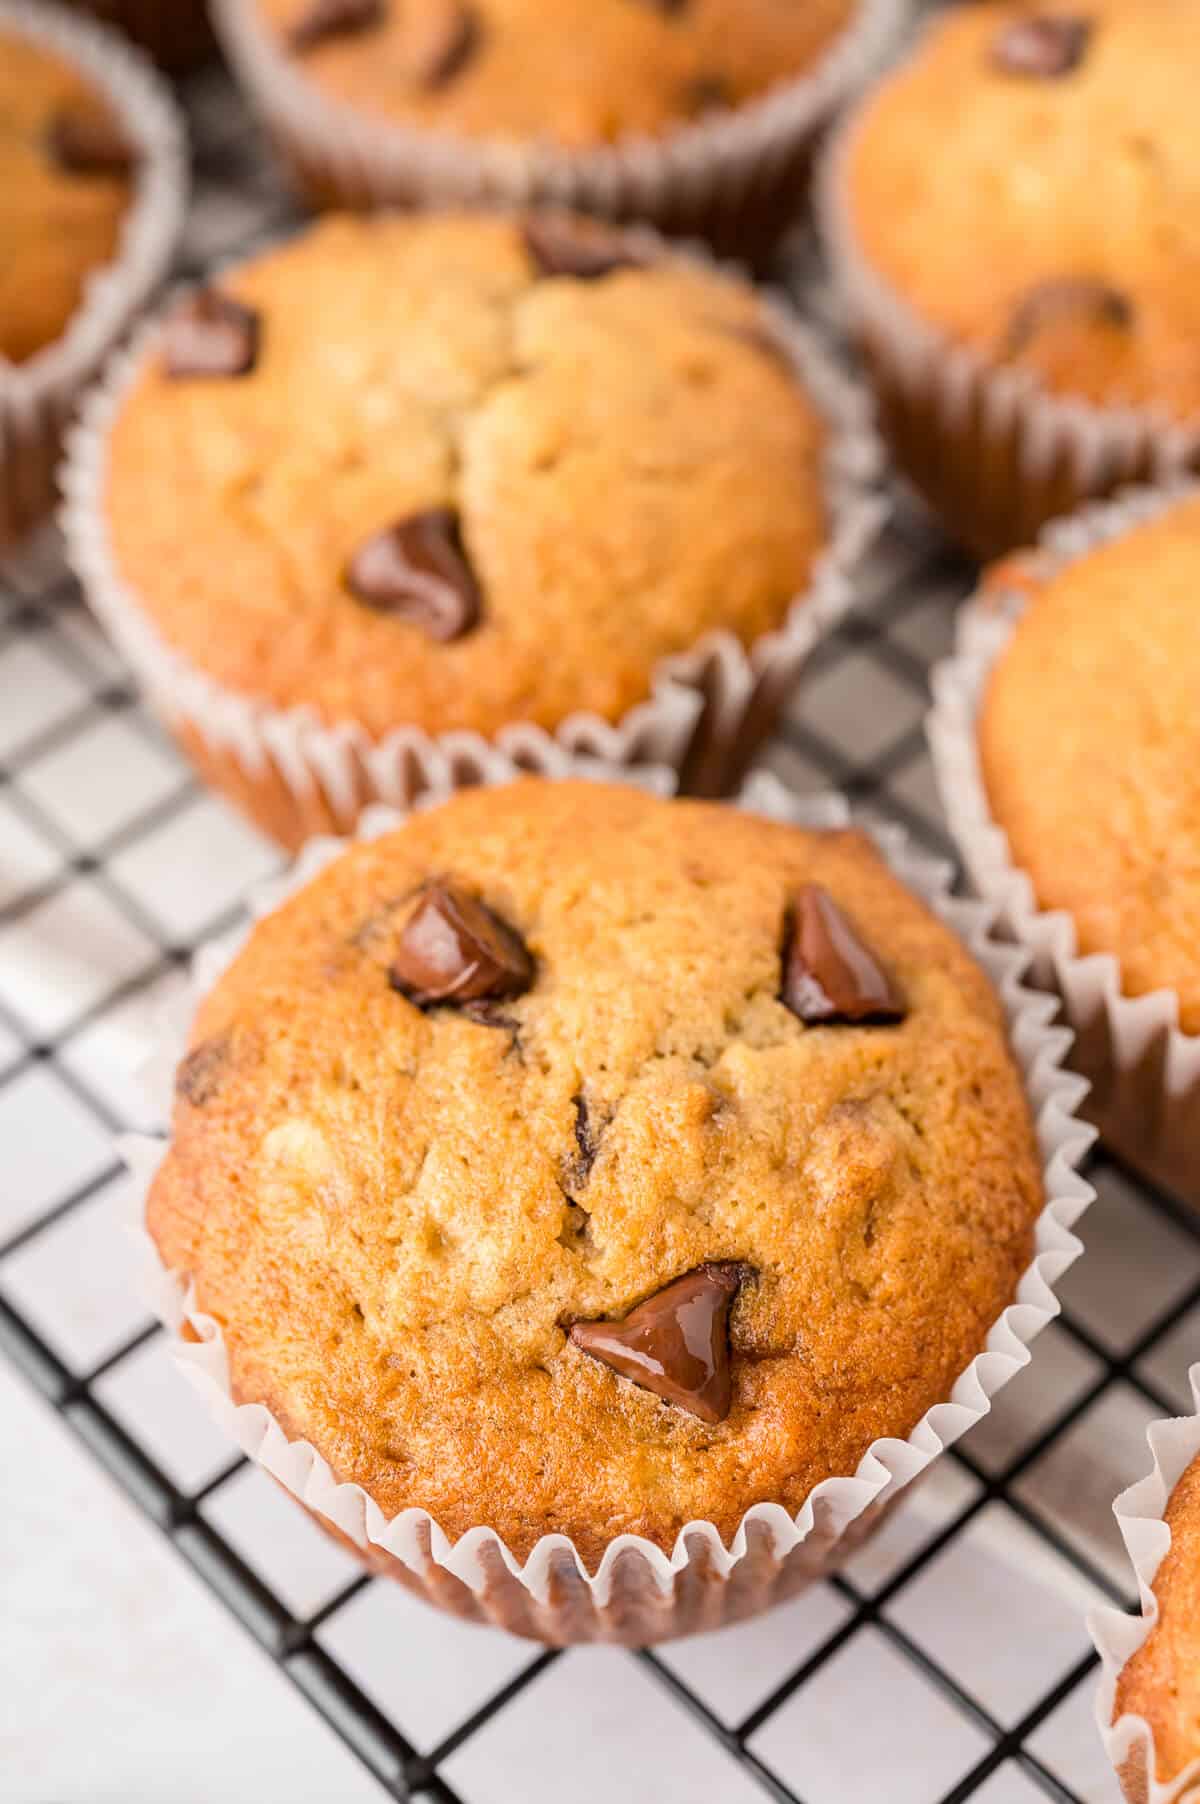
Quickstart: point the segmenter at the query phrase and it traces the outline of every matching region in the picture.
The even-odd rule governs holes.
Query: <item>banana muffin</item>
[[[33,36],[6,31],[0,21],[0,363],[21,364],[61,337],[81,304],[90,275],[114,260],[135,177],[135,154],[108,100],[73,64]]]
[[[1200,199],[1200,148],[1194,127],[1197,14],[1193,0],[1008,0],[1003,4],[957,7],[935,21],[911,58],[884,79],[847,124],[831,168],[829,235],[883,387],[899,455],[920,487],[975,547],[991,553],[1014,542],[986,489],[1026,484],[1029,504],[1020,537],[1079,497],[1145,474],[1156,425],[1164,458],[1171,429],[1200,429],[1200,241],[1193,224]],[[1028,393],[1105,411],[1136,409],[1145,417],[1147,443],[1114,420],[1111,457],[1103,421],[1039,421],[1029,408]],[[970,388],[949,363],[955,350],[970,352],[992,385]],[[918,344],[932,371],[916,378]]]
[[[646,241],[561,215],[330,218],[183,301],[149,345],[107,431],[100,507],[114,577],[164,645],[224,693],[355,732],[375,746],[401,728],[435,736],[466,730],[490,740],[517,722],[553,731],[582,712],[617,724],[655,691],[662,661],[725,631],[747,648],[786,623],[830,543],[826,454],[835,438],[752,288],[700,265],[644,249]]]
[[[1036,564],[1026,566],[1023,585],[1028,605],[990,673],[978,724],[979,755],[991,813],[1006,835],[1014,864],[1029,875],[1040,908],[1066,910],[1074,921],[1080,955],[1108,953],[1119,961],[1122,991],[1133,998],[1164,989],[1177,993],[1183,1033],[1200,1034],[1200,738],[1195,699],[1200,677],[1200,616],[1195,605],[1200,576],[1200,496],[1192,495],[1039,579]]]
[[[1188,1468],[1172,1493],[1165,1518],[1171,1533],[1171,1545],[1157,1572],[1154,1588],[1160,1615],[1147,1640],[1125,1667],[1118,1682],[1114,1720],[1128,1713],[1146,1718],[1153,1733],[1158,1782],[1166,1786],[1200,1757],[1200,1458]],[[1132,1804],[1145,1804],[1145,1783],[1127,1790]]]
[[[262,18],[310,81],[327,97],[387,122],[466,135],[544,141],[577,149],[602,145],[633,134],[654,135],[673,125],[751,100],[779,82],[807,72],[854,20],[861,0],[697,0],[457,0],[252,0]]]
[[[569,1534],[589,1563],[625,1530],[669,1548],[683,1523],[706,1518],[728,1539],[751,1504],[769,1499],[795,1512],[822,1478],[851,1473],[877,1436],[905,1437],[980,1351],[1030,1261],[1043,1187],[1032,1122],[996,994],[956,937],[904,888],[860,834],[804,831],[708,803],[659,801],[633,789],[532,780],[462,793],[377,841],[355,845],[263,922],[201,1006],[178,1077],[171,1145],[148,1194],[147,1223],[166,1265],[194,1281],[197,1306],[223,1329],[235,1397],[265,1403],[289,1435],[309,1439],[341,1480],[359,1482],[387,1516],[423,1506],[452,1539],[486,1523],[521,1557],[549,1530]]]

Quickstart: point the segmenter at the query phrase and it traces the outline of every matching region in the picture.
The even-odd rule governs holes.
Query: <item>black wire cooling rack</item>
[[[378,1780],[381,1796],[493,1804],[543,1793],[504,1782],[501,1762],[469,1758],[570,1653],[518,1649],[507,1675],[427,1747],[405,1733],[338,1629],[375,1581],[347,1572],[306,1612],[224,1523],[244,1462],[231,1457],[191,1484],[155,1449],[120,1386],[162,1338],[143,1323],[90,1359],[65,1349],[44,1302],[44,1272],[68,1257],[68,1237],[120,1172],[106,1138],[128,1125],[124,1092],[108,1078],[122,1027],[176,980],[197,942],[239,918],[235,895],[186,893],[162,875],[186,841],[237,833],[165,746],[51,556],[0,583],[0,1135],[52,1107],[62,1171],[0,1203],[0,1334],[8,1354]],[[691,1644],[621,1655],[621,1685],[662,1692],[688,1715],[712,1756],[704,1796],[763,1795],[785,1804],[838,1804],[860,1795],[851,1739],[835,1783],[803,1753],[821,1739],[819,1720],[850,1699],[851,1721],[869,1719],[880,1693],[855,1696],[855,1661],[871,1649],[871,1684],[892,1673],[899,1711],[910,1694],[924,1699],[956,1750],[914,1781],[898,1751],[890,1799],[1097,1804],[1114,1797],[1086,1722],[1096,1665],[1083,1633],[1048,1642],[984,1572],[1021,1573],[1073,1623],[1088,1599],[1129,1603],[1131,1584],[1110,1523],[1111,1496],[1145,1467],[1144,1424],[1186,1407],[1188,1361],[1200,1355],[1200,1218],[1096,1151],[1089,1165],[1101,1199],[1083,1225],[1090,1253],[1063,1286],[1065,1311],[987,1423],[948,1456],[936,1506],[907,1504],[886,1559],[858,1560],[824,1586],[820,1607],[801,1601],[751,1705],[731,1713],[711,1676],[725,1661]],[[865,813],[896,818],[930,850],[948,854],[922,737],[929,662],[949,645],[954,607],[971,577],[920,524],[901,522],[881,549],[863,606],[820,651],[767,762],[797,788],[842,788]],[[197,152],[197,191],[179,273],[192,276],[287,226],[290,207],[234,94],[215,72],[186,93]],[[82,806],[71,773],[112,756],[103,807]],[[233,863],[250,878],[269,856],[246,840]],[[71,944],[80,909],[97,962]],[[719,1638],[737,1664],[740,1629]],[[587,1692],[574,1703],[586,1743]]]

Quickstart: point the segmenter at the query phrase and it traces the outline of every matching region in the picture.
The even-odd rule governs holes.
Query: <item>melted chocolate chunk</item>
[[[570,1340],[584,1352],[610,1366],[619,1375],[713,1425],[727,1417],[732,1399],[728,1321],[729,1307],[750,1270],[737,1262],[708,1263],[681,1277],[633,1309],[622,1321],[575,1322],[570,1330]]]
[[[405,923],[388,977],[392,986],[422,1008],[445,1003],[471,1004],[514,996],[528,989],[534,977],[533,961],[519,936],[476,898],[444,882],[434,880],[423,887]]]
[[[374,610],[396,616],[424,629],[432,639],[445,643],[462,636],[479,622],[483,599],[463,546],[458,513],[451,508],[433,508],[406,518],[369,538],[354,555],[346,571],[347,586],[358,600]]]
[[[1043,282],[1032,289],[1020,302],[1013,315],[1002,348],[1002,356],[1016,356],[1045,327],[1074,318],[1086,323],[1107,326],[1117,330],[1129,329],[1134,319],[1133,305],[1121,291],[1101,281],[1088,278],[1067,277]]]
[[[228,1034],[223,1034],[212,1039],[202,1041],[189,1052],[178,1067],[175,1078],[175,1093],[194,1107],[203,1107],[213,1099],[222,1085],[230,1063],[231,1046]]]
[[[644,261],[616,234],[598,224],[564,215],[542,215],[525,221],[524,243],[540,274],[549,277],[569,276],[581,280],[597,280],[615,271],[644,267]]]
[[[257,312],[214,288],[202,288],[183,300],[169,316],[165,330],[164,349],[166,373],[173,378],[232,378],[250,373],[257,363],[260,344],[260,318]]]
[[[426,89],[437,90],[449,85],[476,55],[482,42],[483,31],[478,12],[463,0],[456,0],[439,23],[423,57],[420,78]]]
[[[286,34],[286,43],[293,52],[302,53],[313,48],[329,38],[361,32],[380,24],[385,16],[385,0],[313,0],[313,4],[299,17]]]
[[[1046,14],[1015,21],[1003,28],[993,42],[991,49],[991,64],[1003,73],[1040,79],[1059,79],[1073,72],[1083,61],[1092,31],[1092,23],[1086,17]]]
[[[46,143],[50,155],[61,168],[73,174],[118,177],[126,177],[132,172],[135,162],[135,150],[117,122],[108,112],[95,108],[61,108],[54,116],[47,130]]]
[[[807,1024],[894,1024],[905,1019],[905,1003],[881,965],[827,891],[817,884],[808,884],[798,894],[785,938],[782,1000],[791,1011]]]
[[[574,1132],[578,1156],[574,1162],[574,1174],[577,1182],[585,1183],[596,1158],[599,1148],[599,1136],[592,1128],[587,1102],[580,1093],[573,1099],[576,1113]]]

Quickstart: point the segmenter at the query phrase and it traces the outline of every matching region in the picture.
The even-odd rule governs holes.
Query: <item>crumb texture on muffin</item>
[[[113,167],[119,128],[106,99],[63,57],[28,37],[0,29],[0,288],[0,360],[20,364],[61,337],[81,304],[88,276],[114,259],[132,189],[130,168]]]
[[[604,0],[367,0],[249,0],[290,46],[305,74],[333,99],[394,122],[476,136],[549,141],[572,148],[585,148],[639,133],[650,133],[756,97],[783,79],[806,73],[853,21],[862,0]]]
[[[868,262],[922,319],[993,357],[1030,370],[1049,388],[1100,403],[1151,405],[1180,420],[1200,414],[1200,167],[1194,118],[1197,21],[1195,0],[1071,0],[1068,5],[1008,0],[1003,4],[959,7],[937,22],[915,55],[867,104],[850,142],[847,196],[854,234]],[[1048,49],[1057,23],[1057,53]]]
[[[356,846],[263,923],[200,1009],[179,1087],[171,1148],[148,1198],[148,1223],[167,1265],[193,1276],[200,1306],[223,1326],[236,1396],[267,1403],[291,1435],[310,1438],[341,1479],[360,1482],[387,1513],[425,1506],[452,1537],[487,1523],[524,1555],[544,1532],[564,1531],[593,1559],[620,1531],[641,1532],[668,1548],[683,1522],[706,1517],[728,1538],[750,1504],[770,1499],[797,1510],[819,1479],[851,1472],[876,1436],[905,1436],[979,1351],[1030,1259],[1042,1188],[1034,1134],[995,992],[954,936],[903,888],[860,834],[814,834],[702,803],[664,803],[631,790],[529,780],[495,791],[469,791],[378,842]],[[809,1026],[779,998],[796,894],[818,882],[847,922],[841,951],[870,947],[903,1000],[903,1020]],[[711,1360],[682,1405],[628,1378],[639,1305],[660,1299],[638,1356],[658,1350],[677,1279],[709,1272],[728,1303],[729,1396]],[[481,960],[449,1004],[411,1001],[445,994],[446,951],[427,916],[450,892],[475,898],[453,921]],[[576,1323],[625,1323],[623,1335],[575,1334]]]
[[[1014,863],[1029,873],[1040,907],[1066,910],[1075,920],[1080,952],[1113,954],[1120,962],[1123,990],[1134,997],[1165,987],[1178,992],[1183,1031],[1200,1033],[1200,738],[1196,702],[1200,671],[1200,614],[1195,603],[1200,574],[1200,499],[1191,499],[1068,566],[1035,593],[988,683],[979,725],[980,758],[992,813],[1007,835]]]
[[[560,225],[554,238],[512,221],[463,215],[390,220],[331,219],[220,281],[224,306],[190,322],[182,369],[178,321],[165,356],[152,350],[115,423],[104,499],[116,568],[167,641],[224,686],[282,707],[307,703],[324,722],[354,721],[378,737],[397,726],[490,733],[524,719],[552,729],[578,709],[617,719],[650,693],[655,664],[722,628],[748,643],[781,624],[825,542],[824,421],[770,338],[750,287],[676,261],[606,267],[597,246],[613,241],[596,227]],[[446,594],[388,592],[388,556],[430,515],[443,518],[442,575],[451,556],[471,572],[473,606],[447,618]],[[231,302],[254,316],[254,343],[226,317]],[[367,545],[374,546],[375,586],[357,581]]]
[[[1160,1614],[1154,1629],[1120,1675],[1114,1720],[1125,1714],[1141,1715],[1150,1723],[1154,1738],[1158,1780],[1165,1785],[1200,1756],[1200,1462],[1197,1458],[1181,1478],[1170,1499],[1165,1518],[1171,1530],[1171,1546],[1156,1575],[1154,1587]]]

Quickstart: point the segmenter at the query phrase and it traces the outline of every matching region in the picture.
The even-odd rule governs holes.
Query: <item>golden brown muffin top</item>
[[[1200,680],[1200,499],[1192,499],[1078,560],[1044,583],[1032,582],[1030,604],[992,673],[981,714],[978,743],[992,813],[1007,834],[1014,862],[1029,873],[1040,907],[1067,910],[1075,921],[1081,954],[1110,953],[1120,961],[1123,989],[1133,997],[1164,987],[1178,992],[1183,1031],[1200,1033],[1200,722],[1195,701]]]
[[[862,0],[603,0],[348,0],[256,0],[261,14],[291,48],[300,69],[330,97],[390,122],[463,134],[545,141],[585,149],[639,133],[648,135],[756,97],[776,83],[807,72],[854,20]]]
[[[1198,17],[1194,0],[1024,0],[958,8],[936,23],[911,62],[883,82],[851,134],[847,189],[854,235],[869,263],[921,318],[994,358],[1032,371],[1049,389],[1101,403],[1152,405],[1181,420],[1200,414],[1200,143],[1195,124]]]
[[[221,279],[221,294],[255,310],[258,346],[244,375],[176,375],[160,349],[151,353],[114,426],[106,510],[116,565],[166,640],[223,685],[284,707],[307,702],[327,721],[356,720],[377,736],[401,724],[489,733],[521,719],[552,727],[580,708],[616,719],[649,694],[657,661],[724,627],[748,643],[782,623],[826,539],[823,420],[762,328],[761,306],[750,287],[675,261],[603,271],[612,240],[596,227],[541,227],[537,261],[518,221],[459,215],[367,220],[336,217]],[[403,582],[402,563],[439,564],[473,600],[447,619]],[[239,331],[216,321],[199,350],[229,350]],[[584,276],[546,271],[584,258]]]
[[[876,1436],[905,1436],[979,1351],[1029,1261],[1042,1184],[1029,1114],[994,991],[954,935],[899,883],[860,834],[806,832],[707,803],[658,801],[631,789],[532,780],[463,795],[374,844],[357,845],[260,926],[200,1009],[180,1078],[171,1149],[148,1198],[148,1224],[168,1265],[194,1276],[199,1305],[224,1327],[237,1397],[267,1402],[291,1435],[310,1438],[341,1480],[360,1482],[387,1514],[423,1505],[452,1537],[487,1523],[524,1555],[545,1531],[571,1534],[590,1559],[623,1530],[667,1546],[689,1518],[709,1518],[728,1538],[749,1505],[770,1499],[796,1511],[818,1480],[852,1472]],[[597,1331],[694,1273],[728,1305],[728,1413],[716,1421],[642,1387],[594,1352]],[[515,982],[460,988],[457,1006],[413,1005],[415,922],[434,879],[509,935],[500,965],[531,961]],[[781,998],[781,984],[812,1022],[820,1016],[823,941],[811,910],[829,897],[887,977],[865,1022],[807,1025]],[[704,1406],[720,1418],[720,1371]]]
[[[1124,1669],[1118,1682],[1115,1719],[1128,1712],[1146,1718],[1153,1731],[1159,1781],[1166,1784],[1200,1756],[1200,1462],[1197,1458],[1181,1478],[1169,1501],[1165,1517],[1171,1532],[1171,1546],[1156,1575],[1154,1587],[1160,1615],[1148,1638]]]
[[[114,259],[123,218],[133,192],[130,150],[108,103],[76,69],[56,53],[18,33],[0,32],[0,359],[20,363],[60,337],[80,305],[88,275]]]

